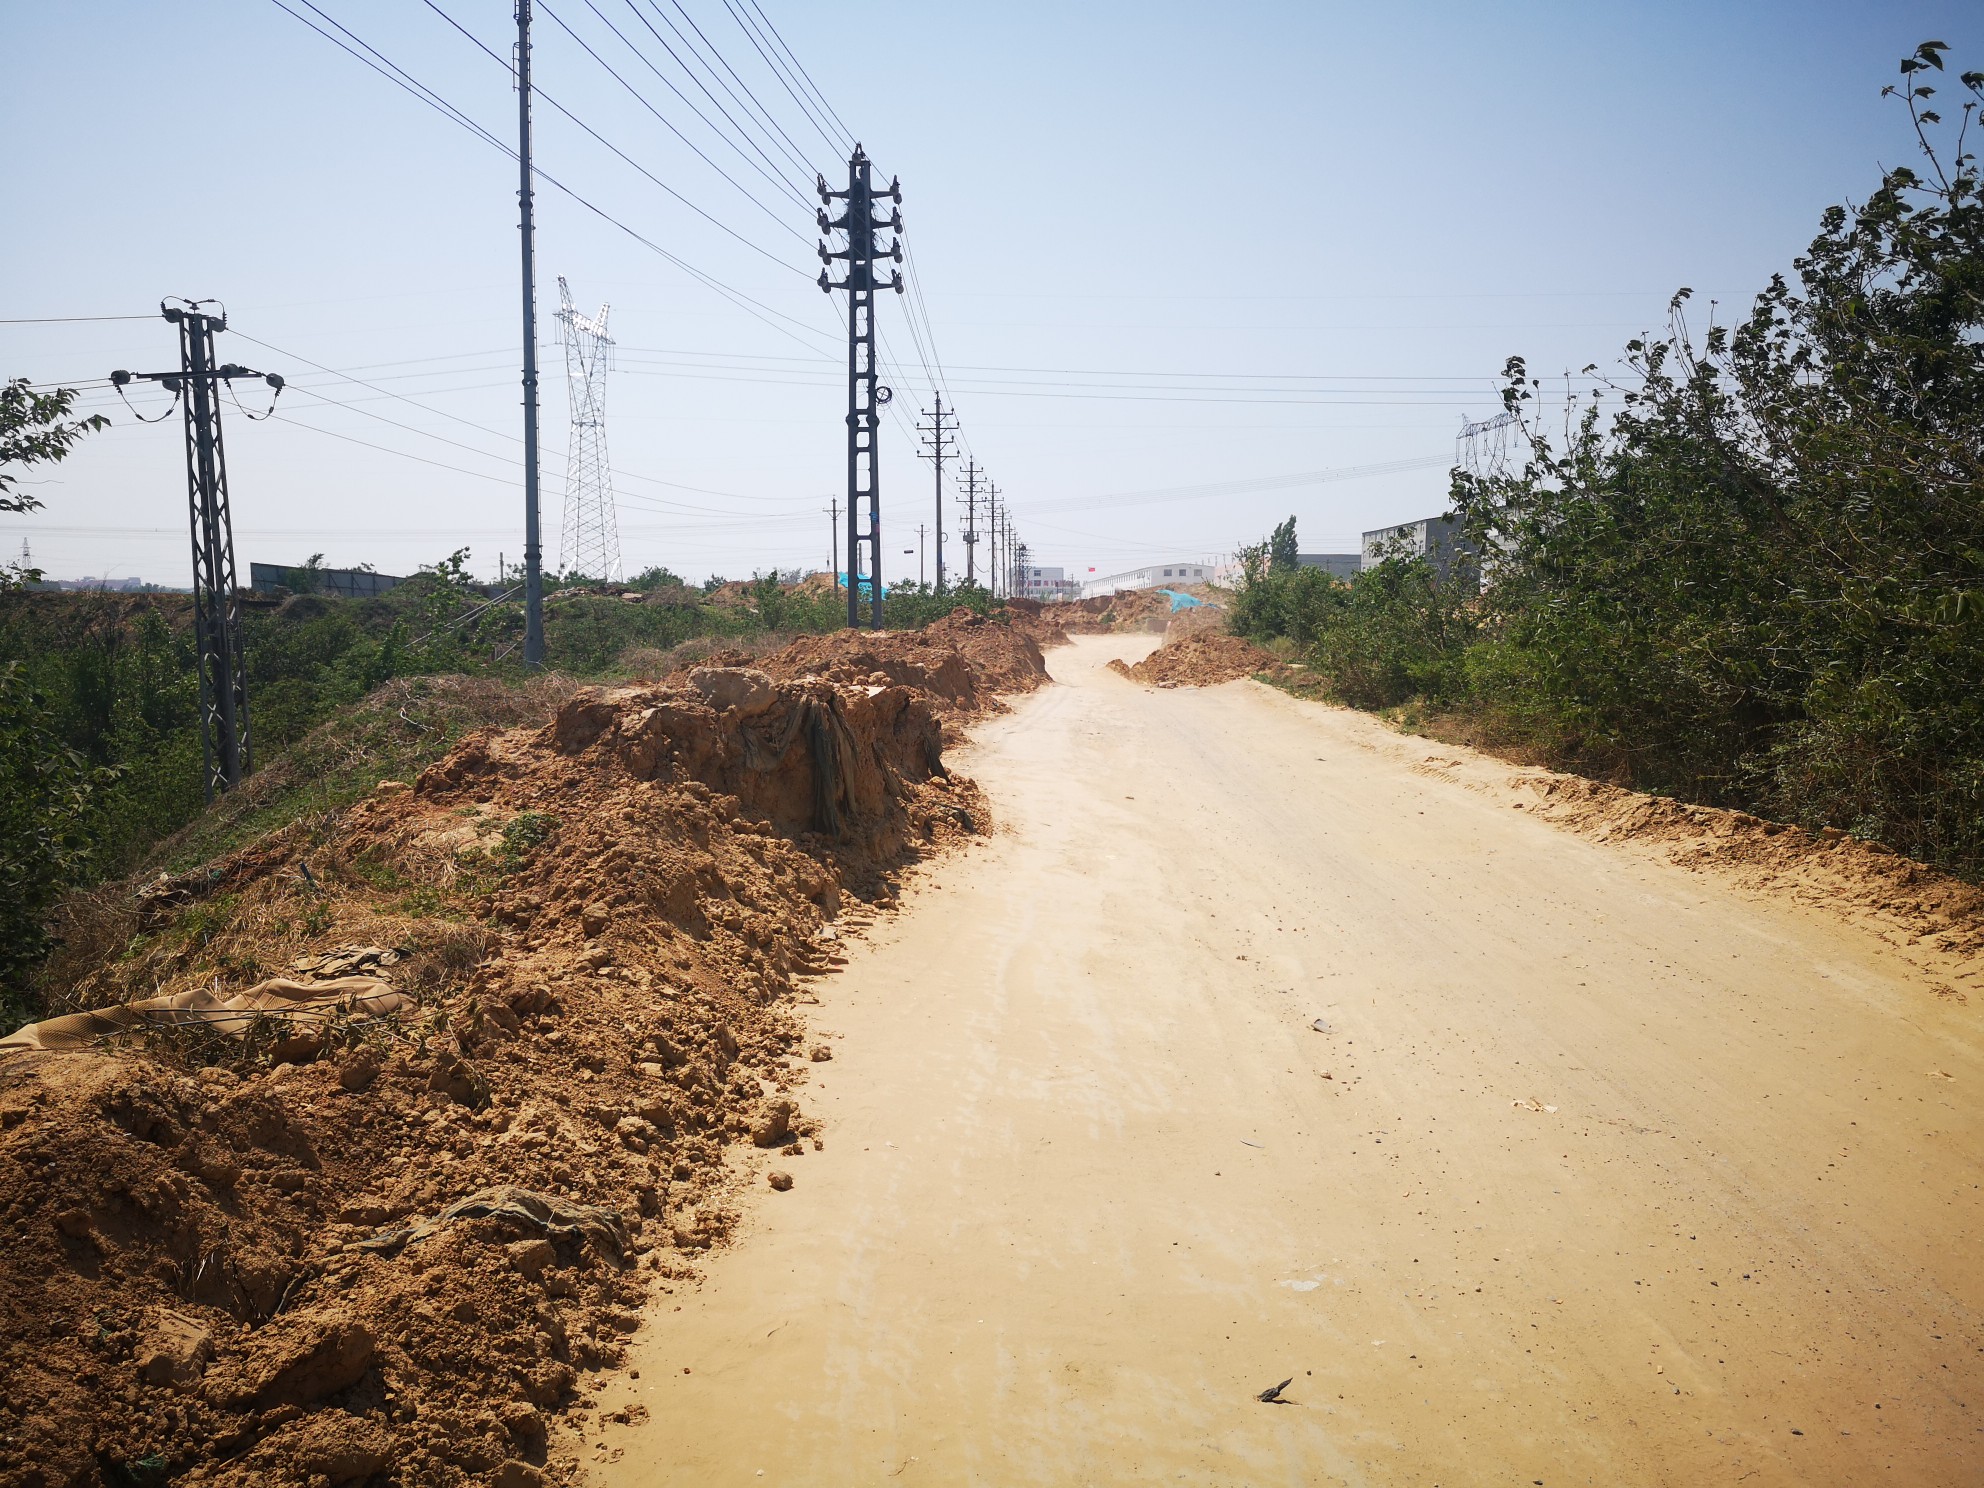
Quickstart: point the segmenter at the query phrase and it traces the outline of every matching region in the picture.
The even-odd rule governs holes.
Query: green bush
[[[1456,470],[1451,495],[1485,561],[1486,589],[1464,601],[1418,565],[1386,562],[1337,587],[1251,562],[1234,610],[1235,626],[1256,637],[1285,636],[1304,649],[1341,699],[1372,708],[1414,699],[1463,711],[1505,740],[1660,791],[1862,834],[1969,877],[1984,876],[1984,372],[1984,204],[1974,155],[1936,149],[1940,119],[1923,80],[1943,72],[1943,46],[1928,42],[1902,64],[1901,98],[1927,166],[1891,168],[1862,206],[1830,208],[1792,277],[1775,277],[1739,322],[1692,333],[1678,293],[1666,332],[1628,343],[1625,376],[1574,413],[1564,437],[1552,438],[1537,411],[1542,385],[1512,358],[1504,400],[1528,438],[1523,468],[1482,478]],[[1968,72],[1961,123],[1984,101],[1984,74]]]

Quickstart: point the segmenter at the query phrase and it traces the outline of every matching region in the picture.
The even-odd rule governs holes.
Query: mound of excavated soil
[[[1168,639],[1145,659],[1131,666],[1117,659],[1108,663],[1112,669],[1131,679],[1159,687],[1212,686],[1264,672],[1276,672],[1283,666],[1269,651],[1236,636],[1190,628],[1181,635]]]
[[[819,1135],[796,1101],[812,1058],[796,1008],[866,900],[887,905],[904,864],[976,829],[983,811],[974,787],[943,772],[938,709],[989,709],[994,686],[1039,683],[1038,650],[947,621],[949,641],[829,637],[762,669],[704,667],[661,684],[577,692],[546,726],[474,734],[408,785],[391,782],[337,820],[296,825],[144,895],[144,934],[77,988],[79,1003],[101,1006],[209,988],[174,1008],[301,1005],[294,995],[249,994],[272,978],[367,977],[415,999],[353,1001],[305,1026],[255,1018],[118,1032],[91,1053],[17,1052],[0,1060],[0,1484],[535,1483],[569,1478],[558,1421],[585,1419],[585,1376],[617,1362],[651,1289],[676,1286],[733,1222],[726,1199],[770,1154],[800,1182]]]
[[[1172,601],[1168,595],[1155,589],[1123,590],[1115,594],[1056,604],[1051,608],[1067,634],[1093,634],[1135,632],[1162,633],[1170,622]],[[1180,592],[1191,592],[1181,586]]]
[[[912,689],[951,727],[946,738],[955,743],[961,722],[1006,709],[1000,695],[1028,692],[1047,680],[1041,649],[1031,624],[1006,617],[985,617],[962,607],[943,619],[917,631],[846,631],[800,637],[780,652],[752,659],[750,664],[780,679],[819,677],[841,685],[888,685]],[[719,652],[709,662],[720,665],[730,658]]]

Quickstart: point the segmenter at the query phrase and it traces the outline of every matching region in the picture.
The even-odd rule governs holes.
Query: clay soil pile
[[[1166,642],[1134,666],[1112,659],[1110,667],[1128,678],[1158,687],[1213,686],[1262,673],[1278,674],[1284,667],[1270,652],[1242,638],[1194,627],[1177,636],[1167,636]]]
[[[1166,593],[1153,589],[1124,590],[1115,594],[1056,604],[1051,609],[1067,634],[1163,633],[1172,617],[1172,601]],[[1179,592],[1192,592],[1182,586]]]
[[[887,685],[910,690],[925,700],[946,726],[946,743],[961,739],[960,726],[975,717],[1005,709],[999,694],[1028,692],[1046,679],[1037,604],[1014,615],[994,620],[963,608],[917,631],[844,632],[800,637],[775,655],[751,659],[751,664],[782,680],[815,675],[843,685]],[[720,652],[708,658],[712,664],[733,664],[745,658]]]
[[[677,1286],[733,1223],[727,1196],[766,1167],[803,1183],[805,1154],[824,1140],[799,1104],[807,1069],[832,1051],[807,1040],[797,1005],[906,867],[983,824],[976,788],[944,771],[943,730],[1045,680],[1033,640],[993,621],[951,619],[922,636],[810,638],[752,667],[704,666],[657,683],[576,692],[544,724],[475,733],[409,783],[389,782],[351,811],[286,827],[194,873],[152,883],[126,910],[137,934],[75,987],[80,1007],[183,994],[177,1006],[315,1007],[312,1016],[187,1017],[112,1035],[84,1052],[0,1051],[0,1484],[490,1483],[512,1488],[569,1478],[567,1435],[655,1289]]]

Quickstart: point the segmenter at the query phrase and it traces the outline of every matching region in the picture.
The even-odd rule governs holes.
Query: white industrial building
[[[1128,590],[1211,583],[1214,565],[1205,559],[1158,563],[1104,577],[1086,580],[1081,585],[1081,598],[1091,598],[1105,596]]]

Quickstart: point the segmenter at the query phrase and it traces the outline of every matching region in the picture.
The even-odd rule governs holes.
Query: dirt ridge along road
[[[602,1485],[768,1483],[1647,1484],[1973,1483],[1984,1473],[1978,1086],[1984,1075],[1976,1006],[1932,995],[1919,968],[1862,926],[1539,822],[1485,790],[1412,767],[1428,750],[1361,715],[1293,700],[1250,681],[1202,691],[1142,689],[1103,668],[1148,640],[1087,636],[1049,656],[1059,684],[978,730],[968,761],[1008,824],[981,852],[930,874],[821,991],[813,1027],[836,1041],[805,1099],[824,1122],[826,1150],[781,1162],[797,1183],[748,1211],[739,1244],[634,1347],[639,1374],[610,1388],[586,1452]],[[1253,1396],[1291,1374],[1286,1406]]]

